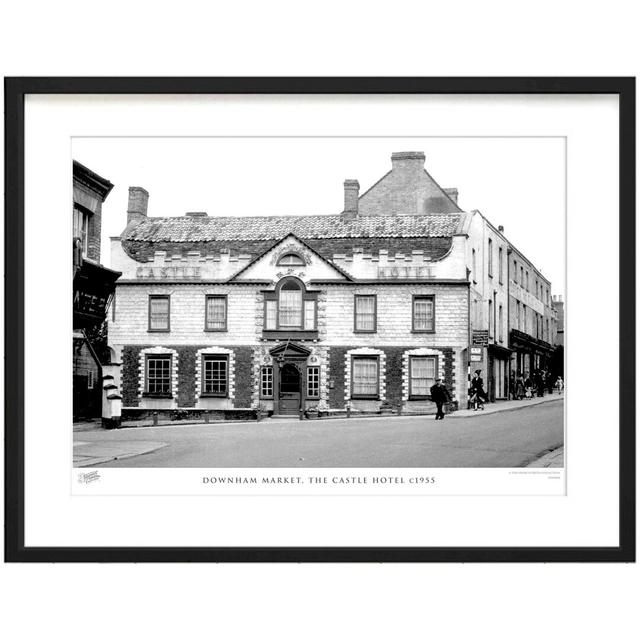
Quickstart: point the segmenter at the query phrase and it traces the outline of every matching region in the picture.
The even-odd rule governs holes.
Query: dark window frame
[[[201,368],[200,383],[200,397],[225,398],[229,397],[229,387],[230,371],[229,372],[230,363],[229,354],[203,353],[201,356],[200,364]],[[225,388],[224,392],[219,392],[205,391],[205,363],[207,360],[212,361],[222,361],[226,362]]]
[[[228,294],[205,294],[205,323],[204,332],[228,332]],[[208,327],[209,321],[208,315],[209,303],[208,305],[210,299],[224,299],[224,328],[212,328]]]
[[[499,247],[498,250],[498,278],[499,284],[503,285],[503,261],[504,263],[503,247]]]
[[[320,379],[321,373],[319,365],[309,365],[306,367],[305,388],[305,398],[312,400],[320,400]],[[309,375],[311,370],[317,369],[317,395],[311,395],[309,392]]]
[[[413,393],[411,372],[412,360],[416,358],[433,359],[435,360],[434,377],[434,383],[438,376],[439,356],[435,355],[409,355],[408,370],[407,370],[409,393],[408,400],[430,400],[431,396],[430,393],[426,395],[416,394]]]
[[[82,214],[82,217],[84,231],[84,235],[73,237],[79,237],[81,241],[82,254],[83,258],[88,256],[90,240],[93,230],[93,220],[94,212],[82,205],[74,201],[73,207],[75,216],[75,210]],[[85,221],[86,223],[86,227],[84,227]]]
[[[412,333],[419,333],[432,334],[436,333],[436,298],[435,294],[413,294],[412,297],[411,307],[412,329]],[[415,325],[415,302],[419,299],[431,299],[433,311],[432,316],[432,329],[417,329]]]
[[[375,400],[379,400],[380,396],[380,354],[357,354],[351,355],[350,390],[350,395],[351,399]],[[372,360],[376,359],[376,384],[377,394],[354,394],[354,388],[355,377],[354,374],[354,361],[359,360]]]
[[[488,240],[488,248],[487,273],[489,278],[493,278],[493,242],[490,237]]]
[[[172,384],[173,362],[173,354],[169,353],[146,353],[144,363],[145,371],[145,383],[143,396],[154,398],[173,398]],[[169,360],[169,366],[168,371],[169,391],[167,392],[153,392],[149,390],[149,362],[151,359],[164,360]]]
[[[259,383],[259,398],[267,400],[274,400],[274,365],[264,365],[260,367],[259,376],[260,376]],[[263,373],[267,370],[271,370],[271,394],[266,396],[263,392]]]
[[[354,317],[353,332],[360,334],[371,334],[377,332],[377,294],[354,294],[353,306],[354,310]],[[357,324],[357,298],[374,298],[373,313],[373,329],[358,329]]]
[[[170,332],[171,328],[171,298],[170,294],[149,294],[148,299],[148,332],[153,333],[166,333]],[[167,328],[151,328],[151,305],[153,299],[167,299]]]

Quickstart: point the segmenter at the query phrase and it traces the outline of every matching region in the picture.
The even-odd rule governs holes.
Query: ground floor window
[[[228,355],[215,355],[203,354],[202,373],[202,395],[226,396],[228,388]]]
[[[437,367],[437,356],[411,356],[409,360],[409,366],[410,374],[409,378],[410,386],[409,393],[411,398],[427,398],[430,394],[430,389],[435,383]]]
[[[146,357],[146,392],[151,395],[171,395],[171,355],[167,354],[153,354]]]
[[[318,398],[320,394],[320,367],[316,366],[311,366],[307,368],[307,397],[312,398]]]
[[[260,397],[267,399],[273,398],[273,366],[265,366],[261,368],[260,387]]]
[[[354,356],[352,362],[352,397],[357,398],[370,398],[377,399],[379,394],[379,382],[378,357],[372,356]]]

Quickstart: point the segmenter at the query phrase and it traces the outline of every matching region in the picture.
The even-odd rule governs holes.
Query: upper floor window
[[[424,296],[413,296],[412,323],[412,330],[415,332],[435,332],[435,297],[432,295]]]
[[[303,283],[296,278],[291,277],[284,279],[276,288],[276,292],[265,292],[265,315],[264,326],[265,330],[301,330],[316,331],[316,292],[307,292]]]
[[[502,247],[500,247],[498,253],[498,267],[499,283],[502,284],[503,282],[503,251]]]
[[[279,266],[304,266],[305,262],[302,257],[297,254],[293,253],[288,253],[283,255],[278,259],[277,264]]]
[[[525,282],[525,288],[528,293],[529,290],[529,273],[530,272],[526,271]]]
[[[488,273],[489,277],[493,277],[493,251],[492,247],[493,247],[492,239],[488,239]]]
[[[526,305],[523,304],[522,308],[523,314],[523,330],[526,334],[527,330],[527,309]]]
[[[475,284],[477,281],[477,274],[476,257],[476,253],[475,249],[472,249],[472,279]]]
[[[498,330],[498,336],[499,342],[503,342],[504,337],[503,333],[504,329],[503,312],[503,306],[499,305],[498,319],[499,323]]]
[[[149,295],[149,314],[148,331],[153,332],[166,332],[170,330],[170,297],[167,295]]]
[[[524,273],[524,269],[521,265],[520,270],[520,285],[523,289],[525,285]]]
[[[493,304],[491,300],[489,300],[488,303],[488,334],[490,338],[493,337],[493,320],[494,322],[493,313]]]
[[[83,257],[86,257],[88,248],[88,238],[89,216],[88,212],[75,206],[73,212],[73,237],[79,239]]]
[[[302,290],[299,284],[292,280],[285,283],[282,287],[279,294],[279,326],[282,328],[302,328]]]
[[[223,295],[207,295],[205,305],[205,331],[227,331],[227,297]]]
[[[354,298],[354,332],[375,332],[377,323],[376,314],[377,301],[375,295],[356,295]]]

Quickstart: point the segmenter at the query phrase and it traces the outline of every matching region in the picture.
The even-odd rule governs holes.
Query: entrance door
[[[280,371],[279,398],[279,414],[296,414],[300,411],[301,393],[301,377],[298,369],[293,363],[284,363]]]

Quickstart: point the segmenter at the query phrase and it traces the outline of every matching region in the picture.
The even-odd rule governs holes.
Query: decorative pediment
[[[257,281],[270,281],[275,282],[288,275],[294,275],[306,282],[313,280],[326,280],[347,281],[352,280],[350,276],[330,260],[313,249],[293,234],[289,234],[232,276],[228,282]]]
[[[269,353],[274,357],[281,355],[285,357],[294,356],[307,358],[311,353],[311,349],[297,343],[291,342],[287,342],[276,346],[269,350]]]

